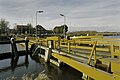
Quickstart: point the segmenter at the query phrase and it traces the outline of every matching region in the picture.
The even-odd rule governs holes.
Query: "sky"
[[[14,24],[24,24],[31,23],[34,27],[36,24],[36,11],[42,10],[44,12],[42,13],[37,13],[37,23],[41,25],[47,29],[52,29],[56,26],[63,25],[64,23],[64,17],[59,15],[62,14],[66,17],[65,24],[68,25],[69,29],[69,31],[83,31],[87,30],[104,31],[113,31],[120,32],[120,0],[0,0],[0,18],[4,18],[8,21],[10,22],[10,28],[13,28]]]

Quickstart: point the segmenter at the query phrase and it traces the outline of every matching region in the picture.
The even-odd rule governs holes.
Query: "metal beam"
[[[72,67],[81,72],[96,80],[120,80],[120,77],[119,76],[115,76],[113,75],[103,71],[90,66],[86,64],[81,63],[70,58],[63,56],[59,54],[52,53],[52,56],[58,59]]]
[[[92,50],[92,47],[86,46],[77,46],[71,45],[70,47],[73,48],[77,48],[89,50]],[[111,51],[107,48],[96,48],[97,51],[103,51],[108,52]],[[62,47],[68,47],[67,45],[59,45]]]

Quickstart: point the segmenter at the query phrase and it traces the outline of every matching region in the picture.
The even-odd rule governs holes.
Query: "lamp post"
[[[37,36],[37,32],[38,34],[37,29],[37,13],[43,13],[43,11],[36,11],[36,38]]]
[[[64,38],[66,38],[65,26],[65,22],[66,16],[62,14],[59,15],[64,17],[64,29],[63,30]]]

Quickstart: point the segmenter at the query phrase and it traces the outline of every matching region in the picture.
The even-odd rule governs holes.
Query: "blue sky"
[[[66,23],[69,27],[69,30],[72,31],[87,30],[106,31],[120,31],[120,0],[0,0],[0,18],[4,18],[8,21],[9,21],[12,28],[14,23],[20,24],[24,24],[31,23],[35,26],[35,14],[37,10],[43,10],[44,12],[38,14],[38,24],[40,24],[46,28],[47,29],[53,29],[53,27],[64,24],[63,23],[63,16],[62,18],[59,14],[61,13],[65,15],[66,17]]]

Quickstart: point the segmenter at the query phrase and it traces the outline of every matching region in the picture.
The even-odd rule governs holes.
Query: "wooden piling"
[[[12,50],[12,55],[16,56],[14,57],[19,57],[19,55],[17,51],[18,51],[17,48],[16,43],[14,38],[11,38],[11,42]]]
[[[29,50],[28,49],[28,44],[29,40],[28,37],[25,37],[25,44],[26,48],[25,46],[26,50],[25,48],[27,55]]]

